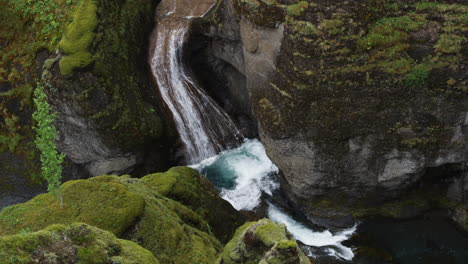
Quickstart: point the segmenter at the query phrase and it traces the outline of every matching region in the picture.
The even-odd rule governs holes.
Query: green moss
[[[110,176],[102,176],[87,180],[81,180],[65,182],[62,186],[62,191],[64,203],[64,207],[61,207],[59,202],[54,194],[47,193],[38,196],[26,203],[17,205],[3,209],[0,213],[0,235],[16,234],[20,230],[24,228],[29,228],[34,231],[40,230],[51,224],[70,224],[74,222],[84,222],[112,232],[118,236],[122,234],[142,213],[145,205],[144,199],[138,195],[130,192],[127,187],[123,185]]]
[[[209,224],[211,231],[223,242],[227,242],[232,236],[237,227],[244,223],[245,219],[227,202],[219,198],[217,192],[207,178],[190,168],[184,167],[175,167],[164,173],[158,173],[146,176],[142,179],[149,187],[163,195],[179,202],[190,208]]]
[[[221,249],[221,244],[211,232],[218,230],[223,236],[232,235],[229,231],[239,225],[243,218],[225,201],[221,199],[213,189],[209,189],[210,183],[202,176],[192,169],[180,167],[171,170],[165,174],[148,175],[141,180],[114,176],[101,176],[89,179],[66,182],[62,187],[65,205],[62,209],[59,203],[53,195],[49,194],[40,195],[26,203],[6,208],[0,212],[0,235],[14,234],[23,229],[35,231],[54,223],[69,224],[75,222],[83,222],[110,231],[119,236],[138,243],[150,251],[163,263],[213,263]],[[104,250],[97,246],[79,250],[80,259],[94,259],[103,260],[105,256],[101,254]],[[205,221],[202,216],[210,215],[217,218],[219,226],[210,226],[212,222]],[[87,243],[87,237],[79,233],[68,235],[83,243]],[[157,189],[169,196],[187,202],[194,210],[178,202],[160,194]],[[220,227],[224,224],[224,230]]]
[[[290,5],[286,7],[286,11],[289,16],[297,16],[295,17],[302,15],[302,14],[310,5],[307,1],[302,1],[296,4]],[[314,4],[310,4],[312,5]]]
[[[227,264],[235,263],[235,261],[241,261],[242,257],[238,251],[237,252],[238,242],[242,240],[241,239],[242,237],[249,228],[255,224],[255,222],[248,222],[243,225],[237,229],[234,235],[230,241],[226,244],[223,250],[221,258]]]
[[[462,46],[463,43],[466,43],[466,39],[465,37],[453,34],[442,34],[439,39],[436,45],[435,44],[435,48],[437,52],[446,53],[460,53]]]
[[[188,208],[177,202],[162,196],[156,193],[145,184],[139,183],[132,179],[133,184],[129,185],[133,192],[138,193],[145,197],[146,203],[144,212],[140,220],[132,230],[131,241],[141,241],[141,245],[155,254],[162,263],[212,263],[221,249],[221,245],[214,236],[209,234],[209,226],[200,216]]]
[[[423,65],[416,65],[405,77],[404,82],[406,86],[411,87],[420,88],[426,85],[428,78],[430,74],[429,68],[427,65],[421,64]]]
[[[318,27],[320,30],[324,30],[330,34],[333,35],[335,35],[341,32],[342,32],[344,23],[342,20],[336,19],[325,19],[321,21]]]
[[[280,227],[276,224],[272,222],[269,222],[265,224],[258,227],[255,231],[255,236],[260,240],[266,245],[270,247],[274,245],[277,242],[283,240],[287,240],[286,236],[285,235],[285,228],[284,226]]]
[[[85,224],[75,223],[69,226],[61,225],[52,225],[43,230],[25,235],[5,236],[0,237],[0,263],[62,263],[66,262],[75,263],[107,263],[132,264],[142,263],[155,264],[159,263],[157,259],[148,251],[137,245],[129,241],[117,239],[113,234]]]
[[[297,248],[298,247],[297,242],[290,240],[282,240],[277,243],[277,247],[281,249],[293,248]]]
[[[317,36],[322,34],[322,32],[313,24],[311,22],[298,20],[288,19],[287,21],[288,23],[291,27],[293,31],[294,32],[292,36],[295,40],[297,38],[301,38],[304,36]]]
[[[394,18],[383,18],[376,22],[367,35],[363,38],[358,41],[358,46],[363,49],[381,48],[390,47],[394,45],[408,40],[409,37],[408,32],[415,31],[424,26],[425,22],[423,18],[415,15],[411,17],[407,16],[396,17]]]
[[[69,55],[61,59],[59,63],[60,70],[61,74],[66,75],[72,74],[74,70],[80,68],[84,68],[91,64],[94,60],[92,54],[88,52],[78,52],[71,55]]]
[[[468,11],[468,6],[464,5],[456,4],[446,4],[442,3],[426,2],[420,2],[415,4],[416,9],[419,10],[431,11],[442,12],[448,12],[453,11],[451,12],[467,13]]]
[[[298,246],[296,242],[292,240],[291,236],[287,231],[284,225],[277,224],[268,219],[263,219],[259,221],[247,223],[237,230],[232,240],[227,243],[220,258],[217,263],[232,264],[259,264],[257,263],[265,264],[270,263],[283,264],[288,263],[309,264],[310,262]]]
[[[75,12],[72,23],[68,26],[63,38],[59,43],[59,47],[61,51],[69,55],[60,60],[60,66],[61,74],[68,75],[72,73],[74,69],[86,67],[94,61],[92,55],[89,51],[89,49],[94,40],[95,36],[94,32],[98,24],[97,13],[97,5],[95,0],[91,0],[89,1],[82,1],[78,8]]]

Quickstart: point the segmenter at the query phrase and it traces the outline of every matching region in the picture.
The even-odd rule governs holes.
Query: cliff
[[[202,65],[209,73],[198,72],[201,79],[211,76],[226,81],[223,90],[211,87],[219,93],[218,100],[222,101],[226,94],[233,94],[233,101],[243,98],[237,95],[243,88],[231,76],[243,76],[242,82],[249,95],[250,108],[258,122],[260,136],[269,156],[280,168],[284,177],[283,189],[296,206],[307,214],[327,218],[341,218],[349,223],[353,215],[364,215],[363,211],[395,199],[407,199],[408,192],[425,192],[428,204],[434,193],[424,188],[430,186],[441,199],[449,197],[457,206],[466,207],[466,180],[468,105],[466,74],[466,20],[464,16],[468,7],[460,1],[433,1],[429,2],[409,1],[263,1],[259,0],[239,1],[221,1],[209,20],[202,21],[193,31],[193,42],[202,40],[203,45],[193,52],[193,65]],[[196,54],[201,51],[211,56],[204,60]]]

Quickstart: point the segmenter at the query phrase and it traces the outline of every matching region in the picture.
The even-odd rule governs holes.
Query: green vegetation
[[[62,75],[68,75],[72,73],[74,69],[83,68],[89,65],[93,62],[93,55],[88,51],[93,41],[95,36],[94,32],[98,24],[97,15],[97,6],[94,0],[82,1],[74,14],[73,21],[67,28],[63,38],[59,44],[59,49],[67,55],[60,62],[60,70]]]
[[[232,240],[227,243],[217,263],[232,264],[247,264],[268,263],[285,264],[289,263],[310,264],[310,260],[305,256],[286,229],[284,225],[277,224],[268,219],[263,219],[259,221],[246,223],[237,230]]]
[[[267,246],[272,247],[276,242],[284,240],[287,240],[286,233],[286,228],[284,225],[280,224],[276,224],[272,222],[268,222],[256,228],[255,232],[255,236]]]
[[[65,156],[57,151],[55,141],[58,135],[58,133],[54,125],[55,118],[57,117],[52,112],[42,85],[38,81],[34,94],[34,100],[36,107],[36,111],[32,114],[37,123],[35,130],[37,134],[35,141],[36,146],[40,153],[42,176],[48,183],[48,189],[50,192],[58,190],[60,186],[60,182],[62,174],[62,164]]]
[[[412,17],[406,16],[390,18],[383,18],[376,22],[367,35],[363,38],[358,41],[358,46],[363,49],[384,48],[388,48],[403,42],[407,41],[409,37],[408,32],[414,31],[420,28],[425,24],[424,20],[419,16],[413,15]]]
[[[85,181],[70,181],[61,185],[64,203],[63,208],[51,193],[39,195],[26,203],[6,208],[0,213],[0,235],[15,234],[20,230],[27,228],[33,231],[37,231],[46,227],[52,224],[70,224],[74,222],[84,222],[109,231],[119,236],[124,232],[143,211],[144,205],[144,200],[139,196],[128,191],[128,188],[106,176],[96,178]]]
[[[175,168],[166,173],[160,173],[146,176],[142,179],[133,179],[126,176],[119,177],[105,175],[85,180],[68,181],[62,185],[64,204],[63,208],[52,194],[48,193],[37,196],[28,202],[5,208],[0,213],[0,236],[17,234],[19,232],[35,232],[53,224],[60,224],[69,225],[79,221],[110,232],[117,236],[136,242],[153,253],[161,263],[175,264],[190,263],[212,264],[221,250],[221,244],[211,231],[216,231],[218,227],[211,225],[210,218],[205,221],[204,216],[209,214],[213,218],[217,216],[219,225],[224,224],[224,236],[241,224],[228,219],[243,219],[227,202],[223,200],[212,190],[205,195],[208,183],[201,180],[203,177],[190,168]],[[188,207],[157,192],[158,188],[169,196],[182,201],[189,201]],[[81,252],[82,256],[94,256],[94,251],[88,249]],[[216,213],[208,212],[206,206],[215,205]],[[187,188],[192,192],[185,196],[182,192]],[[235,213],[239,216],[228,216]]]
[[[150,264],[159,264],[158,260],[147,250],[130,241],[118,239],[111,233],[82,223],[74,223],[68,226],[62,225],[52,225],[38,232],[20,235],[4,236],[0,237],[0,264],[27,263],[108,263],[131,264],[147,263]]]
[[[211,232],[222,242],[226,242],[232,238],[236,228],[244,223],[245,219],[228,203],[218,198],[218,193],[212,186],[208,179],[193,169],[185,167],[175,167],[164,173],[158,173],[146,176],[142,180],[152,189],[165,196],[183,204],[198,214],[209,224]]]
[[[439,39],[436,45],[435,46],[436,51],[443,53],[458,53],[460,52],[462,48],[462,44],[466,42],[467,40],[465,37],[453,34],[442,34]]]
[[[60,8],[54,0],[31,1],[17,0],[2,0],[7,1],[9,5],[13,7],[13,9],[20,13],[23,18],[34,17],[34,22],[41,24],[42,28],[40,31],[36,32],[39,36],[47,40],[52,33],[59,28],[60,23],[58,22],[57,15],[54,11]],[[53,40],[56,41],[56,39]]]
[[[405,76],[404,83],[406,86],[411,87],[420,88],[426,85],[430,72],[427,66],[423,64],[422,65],[418,65],[416,66]]]
[[[323,30],[327,32],[331,35],[335,35],[341,32],[342,32],[344,23],[342,20],[336,19],[325,19],[321,21],[318,27],[318,29]]]
[[[310,4],[306,1],[301,1],[296,4],[290,5],[286,7],[286,13],[290,16],[301,16],[304,11],[310,6],[312,6],[315,4]]]

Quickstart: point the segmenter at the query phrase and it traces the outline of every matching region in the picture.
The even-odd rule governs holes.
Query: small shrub
[[[424,86],[425,85],[430,74],[430,72],[427,66],[423,65],[417,65],[405,76],[404,83],[406,86],[411,87],[419,88]]]
[[[62,165],[64,158],[64,154],[58,153],[55,142],[58,133],[54,125],[55,118],[57,117],[52,112],[42,85],[38,81],[34,94],[34,102],[36,106],[36,110],[33,114],[33,117],[37,124],[35,128],[36,134],[35,142],[36,146],[40,152],[40,155],[42,176],[48,183],[48,191],[59,191],[59,197],[61,200],[60,188],[62,169]]]

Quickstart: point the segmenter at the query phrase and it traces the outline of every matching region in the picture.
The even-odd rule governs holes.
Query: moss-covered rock
[[[232,240],[228,242],[223,251],[218,263],[229,264],[241,263],[248,264],[299,264],[311,263],[302,251],[290,233],[286,229],[284,225],[275,223],[267,219],[263,219],[257,222],[250,222],[245,224],[237,230]]]
[[[132,242],[126,240],[118,239],[112,233],[81,223],[75,223],[68,226],[62,225],[52,225],[38,232],[31,232],[24,230],[16,235],[4,236],[0,236],[0,263],[4,264],[19,263],[97,263],[141,264],[139,263],[157,264],[159,263],[152,253]]]
[[[266,27],[275,27],[284,21],[284,16],[285,12],[284,9],[278,6],[278,2],[275,0],[234,0],[233,3],[238,15],[243,17],[259,25]]]
[[[170,141],[159,114],[159,105],[145,68],[147,38],[152,29],[155,1],[141,0],[103,0],[81,1],[77,0],[31,1],[0,0],[0,110],[0,179],[5,184],[0,184],[0,202],[2,206],[29,199],[42,189],[37,179],[40,171],[40,164],[33,140],[35,135],[31,115],[34,110],[32,94],[38,80],[42,82],[54,111],[59,116],[56,124],[61,135],[58,141],[59,150],[67,155],[66,167],[67,180],[88,174],[95,176],[107,173],[126,173],[143,163],[141,158],[150,152],[155,155],[162,151],[157,148],[147,148],[150,142],[164,149]],[[165,160],[163,156],[150,164],[150,170],[166,168]]]
[[[4,209],[0,215],[0,235],[11,235],[17,233],[19,230],[27,228],[33,231],[37,231],[46,227],[52,224],[70,224],[74,222],[83,222],[110,231],[120,237],[124,231],[136,221],[137,217],[142,215],[145,205],[145,200],[140,195],[130,192],[128,187],[116,180],[111,176],[101,176],[87,180],[70,181],[63,184],[61,189],[65,206],[61,207],[60,202],[55,194],[50,193],[42,194],[25,203],[12,206]]]
[[[142,179],[134,179],[127,176],[118,177],[105,175],[85,180],[69,181],[62,185],[63,208],[54,194],[43,194],[38,196],[26,203],[8,207],[0,212],[0,235],[13,235],[23,230],[38,231],[52,224],[71,224],[75,222],[83,222],[111,232],[119,237],[133,241],[152,252],[162,263],[213,263],[221,249],[221,244],[211,232],[216,229],[210,226],[211,222],[204,219],[210,213],[218,216],[227,216],[231,214],[238,214],[227,202],[223,200],[207,187],[210,183],[202,180],[201,176],[191,169],[187,168],[176,168],[168,172],[147,176]],[[242,219],[242,216],[231,216],[224,222],[226,230],[233,230],[241,223],[229,221],[229,219]],[[217,212],[208,211],[201,205],[202,201],[215,206]],[[227,236],[230,232],[217,230],[223,235]],[[167,197],[160,194],[158,190],[167,195]],[[183,190],[190,194],[179,193]],[[179,199],[182,203],[169,198]],[[205,195],[201,195],[205,191],[209,192]],[[186,201],[188,206],[182,205]],[[200,208],[195,207],[200,204]]]
[[[223,47],[219,42],[232,28],[241,27],[239,45],[243,45],[243,55],[230,63],[245,75],[253,110],[258,119],[262,140],[269,156],[284,173],[286,194],[303,210],[325,216],[336,213],[332,206],[318,212],[315,200],[330,201],[338,193],[343,193],[346,206],[331,201],[340,208],[358,208],[362,200],[375,202],[373,208],[416,187],[427,169],[446,165],[467,163],[468,99],[466,74],[467,62],[466,12],[468,7],[462,0],[406,1],[372,0],[366,1],[298,1],[278,0],[275,7],[284,9],[281,25],[274,29],[265,27],[264,23],[276,18],[274,14],[264,19],[261,10],[256,20],[248,17],[262,5],[259,1],[233,1],[243,7],[236,9],[241,22],[217,29],[215,55],[233,45],[227,38]],[[396,202],[386,210],[388,214],[403,215],[407,208],[427,208],[427,202],[399,206]],[[244,60],[244,68],[237,66],[240,60]],[[271,44],[281,39],[280,47]],[[345,210],[349,220],[353,214]],[[221,52],[224,59],[231,56]],[[222,12],[229,13],[229,7]]]
[[[69,75],[77,68],[84,68],[93,62],[92,54],[88,50],[93,42],[95,36],[94,32],[98,24],[97,11],[97,6],[95,0],[90,1],[82,1],[75,12],[72,23],[68,26],[62,39],[59,43],[59,47],[61,51],[68,55],[60,60],[60,72],[64,75]]]
[[[221,242],[227,242],[232,236],[236,228],[245,222],[245,218],[240,214],[228,203],[223,200],[218,198],[219,195],[207,178],[190,168],[184,167],[175,167],[164,173],[159,173],[145,176],[142,180],[159,193],[167,197],[177,201],[188,207],[201,216],[210,226],[212,231]]]

